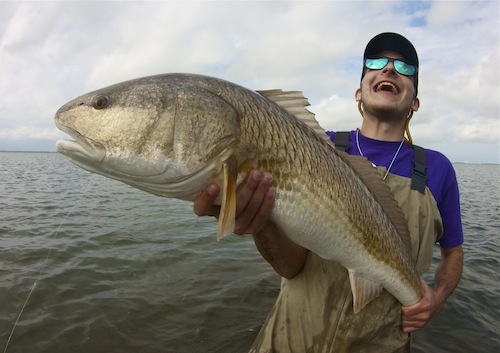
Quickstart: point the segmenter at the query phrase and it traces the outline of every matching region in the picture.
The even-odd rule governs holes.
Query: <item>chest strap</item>
[[[411,189],[424,193],[425,191],[427,175],[427,162],[426,153],[425,149],[419,146],[413,145],[414,151],[413,165],[411,173],[412,179],[411,185]],[[336,149],[347,153],[349,146],[349,142],[350,132],[346,131],[336,132],[335,135],[335,141],[334,141]]]
[[[427,162],[426,153],[425,149],[419,146],[413,145],[414,151],[413,166],[411,174],[412,176],[411,189],[417,190],[422,193],[426,192],[425,191],[427,175]]]
[[[335,135],[335,140],[334,142],[336,149],[347,153],[347,150],[349,146],[349,142],[350,132],[346,131],[341,131],[343,132],[336,132]]]

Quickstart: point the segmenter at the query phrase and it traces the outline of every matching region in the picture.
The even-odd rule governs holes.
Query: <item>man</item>
[[[412,146],[408,126],[409,119],[419,108],[420,103],[417,97],[418,81],[418,57],[413,45],[403,36],[393,33],[382,33],[373,38],[366,47],[360,88],[354,93],[363,119],[361,128],[346,134],[328,133],[333,142],[340,136],[346,137],[346,153],[366,156],[380,171],[393,193],[408,221],[412,243],[412,255],[420,274],[426,271],[432,260],[433,244],[438,241],[441,247],[441,256],[433,289],[422,280],[422,298],[418,303],[404,308],[386,291],[357,314],[352,313],[352,297],[346,270],[336,263],[324,260],[289,240],[282,230],[268,219],[274,203],[275,190],[272,186],[272,176],[265,172],[252,171],[238,188],[236,234],[253,234],[256,245],[261,254],[283,278],[278,298],[250,352],[403,352],[410,349],[409,333],[421,329],[436,314],[440,311],[460,280],[463,261],[463,237],[460,214],[458,188],[454,171],[448,159],[438,152],[425,150],[427,170],[420,189],[412,187],[412,174],[416,147]],[[194,210],[197,215],[218,215],[218,209],[213,203],[219,191],[218,185],[209,185],[195,202]]]

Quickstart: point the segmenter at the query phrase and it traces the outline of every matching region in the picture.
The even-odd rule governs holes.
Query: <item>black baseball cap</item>
[[[418,81],[418,70],[419,62],[417,53],[411,42],[403,36],[399,34],[391,32],[384,32],[372,38],[368,43],[365,50],[363,60],[376,57],[381,53],[385,51],[392,51],[403,56],[405,62],[417,66],[417,71],[414,76],[416,93],[417,93]],[[363,77],[364,75],[364,65],[363,67]]]

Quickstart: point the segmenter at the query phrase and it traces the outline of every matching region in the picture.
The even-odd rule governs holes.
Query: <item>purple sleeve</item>
[[[461,217],[459,190],[455,172],[451,163],[445,156],[438,152],[427,149],[428,165],[428,179],[427,184],[435,199],[442,218],[444,230],[443,235],[439,241],[441,247],[446,248],[452,248],[463,244],[463,231]]]

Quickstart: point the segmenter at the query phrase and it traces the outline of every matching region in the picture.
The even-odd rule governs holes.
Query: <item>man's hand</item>
[[[266,223],[274,205],[275,195],[275,190],[272,186],[272,176],[268,173],[263,173],[257,170],[253,170],[247,176],[243,182],[239,185],[236,193],[237,197],[236,221],[234,233],[239,234],[256,234],[263,228]],[[200,216],[214,216],[218,218],[220,210],[220,206],[215,206],[214,203],[220,191],[219,185],[214,184],[209,184],[202,192],[195,202],[193,207],[194,213]]]
[[[401,323],[403,332],[409,333],[417,331],[424,327],[435,314],[440,311],[444,304],[444,301],[440,302],[436,294],[422,278],[421,283],[423,290],[423,296],[418,303],[408,306],[403,306],[402,309]]]
[[[274,205],[275,197],[275,190],[272,186],[272,176],[268,173],[252,170],[239,186],[236,192],[237,201],[235,233],[240,235],[245,234],[252,234],[257,248],[265,260],[271,264],[278,274],[286,278],[291,279],[302,270],[305,263],[308,251],[304,248],[289,239],[279,226],[268,220]],[[209,184],[202,192],[195,202],[193,209],[195,213],[200,216],[208,215],[218,217],[221,207],[213,205],[221,189],[215,184]]]
[[[425,281],[421,280],[423,291],[423,295],[420,301],[414,305],[403,307],[401,321],[403,332],[414,332],[424,327],[434,315],[435,315],[443,308],[446,301],[455,289],[460,280],[462,272],[464,254],[462,245],[451,248],[441,248],[441,256],[439,264],[436,270],[434,289],[430,288]]]

